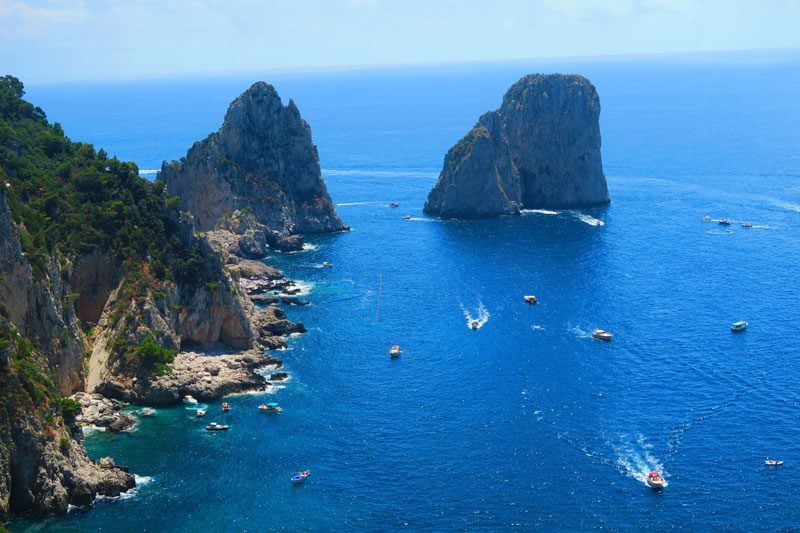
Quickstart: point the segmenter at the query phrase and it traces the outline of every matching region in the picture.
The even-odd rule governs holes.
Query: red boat
[[[656,471],[651,471],[648,475],[647,480],[647,484],[651,487],[658,490],[663,489],[666,485],[666,480]]]

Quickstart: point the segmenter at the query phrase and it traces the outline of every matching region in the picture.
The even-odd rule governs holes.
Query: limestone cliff
[[[537,75],[524,76],[508,90],[499,109],[482,115],[475,127],[448,152],[438,182],[429,194],[424,210],[428,214],[449,218],[485,218],[508,214],[518,214],[522,208],[573,208],[606,204],[610,201],[605,177],[602,168],[599,120],[600,104],[596,89],[586,78],[576,75]]]
[[[73,413],[63,409],[61,397],[82,386],[83,340],[72,305],[67,281],[70,262],[57,254],[50,258],[42,275],[37,277],[20,246],[19,237],[6,202],[5,193],[0,189],[0,521],[17,512],[51,513],[66,512],[68,504],[88,505],[97,494],[116,496],[135,485],[133,476],[108,464],[102,467],[89,460],[80,442],[82,438],[74,423]]]
[[[233,101],[219,131],[196,143],[181,160],[163,164],[159,176],[167,185],[168,193],[180,198],[181,208],[192,213],[200,231],[212,230],[222,223],[226,229],[245,235],[253,242],[242,244],[243,248],[256,251],[248,255],[257,258],[266,247],[296,249],[301,243],[297,240],[285,240],[289,235],[343,231],[348,229],[337,215],[321,175],[317,150],[312,142],[310,129],[291,100],[285,107],[273,86],[259,81]],[[229,225],[225,220],[235,213],[248,221],[244,224]]]

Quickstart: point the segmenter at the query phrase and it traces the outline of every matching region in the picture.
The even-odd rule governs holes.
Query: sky
[[[0,75],[12,74],[27,83],[140,79],[257,72],[334,69],[438,63],[491,62],[526,59],[687,53],[731,50],[800,49],[800,0],[212,0],[0,0]]]

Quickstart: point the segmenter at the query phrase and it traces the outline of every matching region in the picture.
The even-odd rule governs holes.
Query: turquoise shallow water
[[[230,397],[232,412],[224,416],[213,403],[207,416],[232,425],[228,433],[208,434],[184,407],[161,410],[130,433],[86,437],[91,456],[112,455],[145,480],[135,494],[42,522],[15,522],[12,531],[349,529],[390,530],[589,528],[779,529],[796,527],[800,514],[792,480],[800,467],[798,367],[800,175],[800,69],[795,65],[758,67],[627,64],[570,65],[591,78],[601,95],[604,161],[613,203],[605,208],[469,222],[443,222],[423,217],[421,208],[447,150],[484,111],[496,107],[506,87],[535,66],[510,66],[292,76],[272,80],[283,98],[294,98],[313,130],[328,187],[351,233],[311,238],[312,251],[274,256],[268,261],[310,285],[312,306],[286,310],[310,329],[280,354],[292,379],[272,394]],[[178,158],[190,143],[217,127],[228,102],[252,81],[230,79],[130,85],[31,87],[28,95],[74,138],[89,140],[147,168],[157,168],[161,158]],[[670,486],[660,495],[646,488],[642,477],[653,467],[663,468]],[[255,406],[268,398],[286,408],[280,416],[260,415]],[[611,344],[594,341],[588,333],[599,326],[616,334]],[[302,486],[291,486],[289,476],[307,467],[313,474]],[[701,216],[735,219],[730,233]],[[751,323],[746,333],[731,334],[729,324],[743,318]],[[779,470],[762,466],[767,455],[787,461]],[[400,359],[390,361],[387,349],[396,342],[404,347]],[[486,320],[477,332],[467,328],[468,315]],[[528,306],[521,297],[535,293],[540,305]]]

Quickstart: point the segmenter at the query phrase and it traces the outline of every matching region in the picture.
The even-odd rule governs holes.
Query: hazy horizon
[[[283,1],[279,0],[198,1],[176,0],[161,3],[144,0],[117,1],[83,0],[0,0],[0,69],[30,83],[113,80],[140,80],[195,76],[225,76],[254,73],[352,70],[449,64],[584,60],[588,58],[650,57],[719,54],[738,51],[790,51],[800,49],[800,36],[794,24],[800,17],[800,3],[787,0],[771,0],[755,3],[744,0],[694,2],[690,0],[542,0],[500,0],[492,5],[464,0],[442,0],[395,2],[380,0]]]

